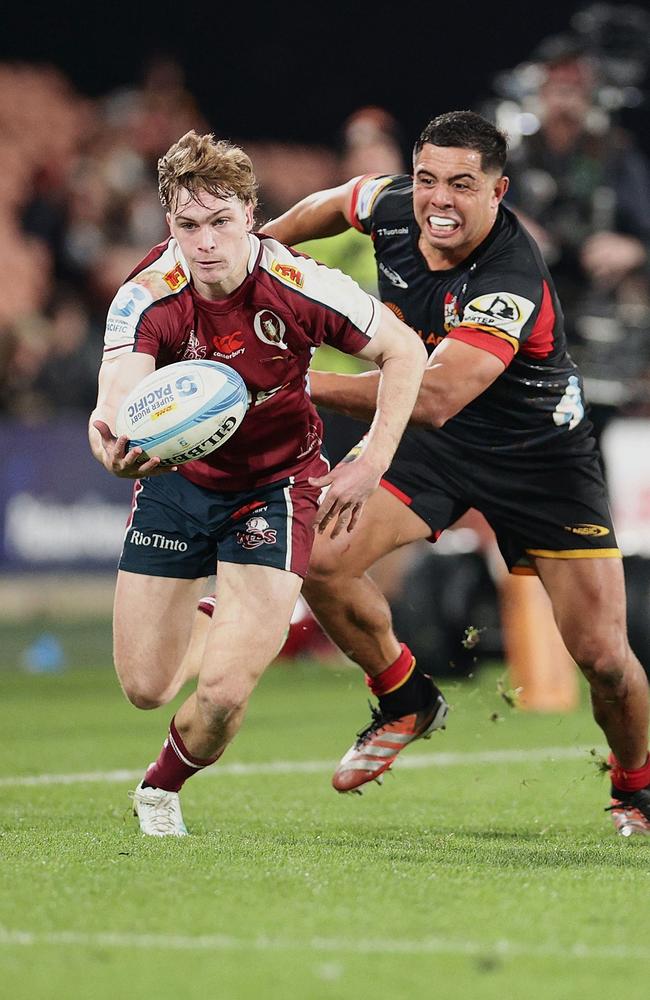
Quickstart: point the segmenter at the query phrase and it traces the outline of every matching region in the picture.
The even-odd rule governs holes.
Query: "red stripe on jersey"
[[[554,331],[556,320],[556,316],[551,294],[547,282],[543,280],[543,292],[542,301],[539,313],[532,331],[526,342],[522,344],[521,351],[529,356],[545,358],[552,352],[554,344]]]
[[[467,327],[459,326],[450,331],[446,338],[456,339],[483,350],[498,357],[507,368],[514,355],[514,349],[509,342],[491,334]]]
[[[388,481],[382,478],[379,485],[395,496],[406,505],[410,506],[412,502],[412,498],[407,495],[394,485]]]
[[[359,179],[353,190],[350,205],[350,218],[353,226],[359,231],[363,233],[365,232],[357,217],[357,208],[359,193],[361,188],[365,182],[372,178],[380,176],[379,174],[367,174]]]

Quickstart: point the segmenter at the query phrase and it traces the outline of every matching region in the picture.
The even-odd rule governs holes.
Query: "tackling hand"
[[[351,532],[357,524],[366,501],[377,488],[384,470],[379,471],[362,456],[352,461],[344,460],[322,477],[308,479],[311,486],[327,489],[321,500],[319,510],[315,520],[315,527],[322,534],[330,523],[335,522],[330,536],[335,539],[344,529]]]

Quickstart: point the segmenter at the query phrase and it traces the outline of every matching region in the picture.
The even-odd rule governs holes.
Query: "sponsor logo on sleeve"
[[[270,270],[278,277],[285,282],[301,289],[304,284],[304,277],[301,271],[294,265],[274,260],[271,265]]]
[[[471,300],[463,311],[462,325],[473,325],[503,331],[509,336],[518,340],[525,325],[535,308],[534,302],[522,296],[513,293],[503,292],[496,292],[479,296]]]
[[[109,319],[119,322],[118,316],[121,320],[126,320],[136,313],[141,313],[153,300],[151,293],[137,282],[127,282],[118,291],[111,305],[109,312]]]
[[[129,323],[125,320],[119,320],[109,314],[106,325],[106,331],[108,334],[112,334],[120,336],[125,335],[129,332]]]
[[[270,345],[278,347],[283,350],[287,350],[287,345],[284,341],[284,337],[286,330],[286,326],[282,319],[273,312],[269,310],[263,310],[256,313],[254,320],[254,329],[257,337],[263,342]]]
[[[170,289],[175,292],[185,285],[187,282],[187,278],[180,262],[163,276],[164,280]]]
[[[374,203],[379,194],[391,181],[391,177],[384,177],[380,178],[369,178],[368,180],[361,182],[358,192],[356,207],[356,215],[359,220],[367,219],[371,214]]]

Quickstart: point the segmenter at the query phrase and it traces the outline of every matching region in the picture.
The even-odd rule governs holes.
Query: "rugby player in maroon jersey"
[[[369,727],[361,733],[336,770],[332,784],[340,791],[354,790],[386,771],[404,746],[429,732],[431,695],[408,650],[395,636],[387,603],[365,572],[382,555],[417,538],[435,538],[470,507],[480,510],[492,526],[510,572],[536,572],[549,595],[563,640],[590,684],[594,716],[611,747],[612,815],[619,834],[650,833],[650,762],[648,756],[648,683],[627,639],[624,580],[595,443],[585,411],[580,373],[567,353],[561,309],[548,270],[534,241],[502,201],[507,191],[505,138],[494,126],[473,112],[451,112],[428,123],[414,147],[413,177],[367,176],[309,196],[263,229],[289,245],[356,227],[373,239],[382,300],[419,333],[431,352],[416,406],[390,468],[352,535],[318,535],[303,593],[327,633],[363,668],[380,704]],[[318,404],[369,420],[375,411],[377,374],[350,376],[314,371],[311,396]]]
[[[191,132],[176,142],[159,162],[160,193],[172,236],[140,262],[116,295],[108,315],[97,405],[91,417],[89,434],[93,455],[113,475],[135,479],[134,498],[118,572],[114,613],[114,651],[117,673],[127,698],[139,708],[150,709],[171,701],[186,678],[183,660],[197,599],[217,566],[216,604],[200,665],[196,690],[176,712],[158,759],[148,769],[132,796],[142,832],[158,836],[187,834],[177,794],[185,780],[219,758],[240,727],[250,693],[282,643],[306,571],[315,530],[349,534],[389,464],[413,406],[426,362],[426,352],[413,332],[349,278],[292,252],[274,239],[252,233],[257,186],[250,159],[239,147]],[[239,371],[249,389],[250,407],[236,435],[216,452],[168,472],[112,432],[121,400],[148,373],[171,362],[199,357],[218,359]],[[321,421],[309,397],[308,370],[313,350],[323,342],[376,363],[381,377],[376,412],[365,448],[355,461],[331,469],[321,451]]]

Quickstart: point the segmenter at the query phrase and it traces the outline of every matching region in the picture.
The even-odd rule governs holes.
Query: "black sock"
[[[379,705],[382,713],[398,717],[416,712],[428,707],[439,693],[437,688],[429,676],[420,671],[416,666],[408,679],[395,690],[385,695],[379,696]]]

